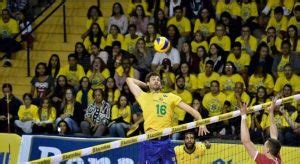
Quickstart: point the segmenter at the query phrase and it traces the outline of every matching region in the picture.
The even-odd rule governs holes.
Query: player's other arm
[[[185,111],[190,114],[197,120],[203,119],[202,118],[200,114],[197,110],[194,109],[190,106],[182,101],[181,101],[178,105],[179,108]],[[200,126],[199,129],[199,135],[206,135],[208,132],[209,134],[209,132],[206,127],[205,124],[204,126]]]
[[[278,137],[278,132],[274,117],[274,111],[276,107],[276,104],[275,104],[277,100],[275,97],[272,102],[269,109],[270,123],[270,137],[274,139],[277,139]]]
[[[241,132],[241,141],[244,146],[246,149],[248,153],[251,157],[251,158],[255,160],[256,157],[258,152],[255,146],[251,140],[250,139],[249,129],[248,129],[246,120],[247,116],[246,114],[247,112],[247,105],[245,102],[242,106],[242,108],[240,110],[242,118],[241,121],[240,134]]]
[[[136,97],[137,97],[142,93],[142,89],[140,88],[147,88],[147,87],[146,83],[143,82],[133,78],[126,78],[126,82],[132,94]]]

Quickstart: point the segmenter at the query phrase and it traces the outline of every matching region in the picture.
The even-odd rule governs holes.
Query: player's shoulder
[[[175,152],[179,152],[184,150],[184,145],[177,145],[179,146],[175,146],[174,150]]]

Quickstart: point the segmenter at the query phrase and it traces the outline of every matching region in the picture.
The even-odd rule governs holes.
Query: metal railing
[[[35,26],[28,35],[30,35],[46,21],[51,16],[59,9],[62,7],[63,17],[63,39],[66,44],[67,40],[66,25],[66,11],[65,4],[66,0],[61,0],[61,2],[46,16],[36,25]],[[26,42],[27,58],[27,76],[30,77],[30,56],[31,48],[29,43],[28,40],[22,40],[19,42]],[[15,39],[21,35],[24,30],[26,30],[27,27],[31,25],[41,16],[53,5],[56,3],[53,3],[50,5],[41,12],[30,24],[26,25],[24,29],[19,32],[19,33],[15,35],[14,39]]]

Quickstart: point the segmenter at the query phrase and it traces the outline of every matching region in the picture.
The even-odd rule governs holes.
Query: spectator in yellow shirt
[[[204,46],[206,51],[208,50],[208,43],[205,39],[204,41],[204,37],[203,37],[201,32],[200,31],[196,31],[194,34],[194,38],[191,43],[192,51],[193,53],[197,53],[197,48],[200,46]]]
[[[259,105],[264,103],[272,101],[269,98],[268,94],[267,93],[267,89],[265,87],[261,86],[260,85],[257,89],[256,93],[254,95],[252,100],[251,101],[250,106],[252,106]]]
[[[147,26],[149,22],[149,17],[147,16],[146,15],[145,11],[142,5],[137,5],[134,11],[131,15],[129,22],[131,24],[135,24],[136,26],[136,30],[138,34],[139,35],[141,36],[145,34],[147,29]],[[129,30],[129,27],[128,28]]]
[[[300,33],[300,6],[299,4],[295,6],[294,11],[294,16],[293,16],[289,19],[288,26],[289,26],[293,25],[297,27],[297,31],[299,35]]]
[[[271,56],[275,56],[277,53],[281,51],[281,47],[282,39],[279,38],[281,37],[277,37],[276,31],[275,27],[272,27],[272,26],[267,29],[267,35],[262,38],[261,42],[263,42],[267,43],[267,46],[268,44],[270,50],[270,54]]]
[[[17,128],[17,130],[21,131],[21,133],[32,133],[32,126],[35,122],[39,122],[40,121],[38,113],[38,107],[32,104],[31,105],[33,97],[30,93],[26,93],[23,95],[23,99],[24,105],[21,105],[19,108],[18,114],[19,120],[15,120],[15,124]]]
[[[202,106],[203,104],[204,110],[208,110],[208,116],[211,117],[219,115],[224,113],[224,104],[226,100],[226,95],[221,92],[220,91],[219,87],[219,83],[217,80],[213,80],[210,85],[211,86],[210,89],[212,91],[206,94],[205,95],[202,101]],[[219,123],[210,124],[208,127],[210,133],[217,132],[218,134],[223,127],[223,122],[217,122]]]
[[[197,52],[196,55],[198,56],[199,60],[199,69],[196,69],[200,71],[196,73],[201,73],[205,71],[205,63],[206,63],[205,59],[208,55],[206,50],[204,46],[200,46],[197,48]]]
[[[69,64],[61,68],[59,72],[59,75],[65,75],[67,78],[69,86],[70,85],[76,88],[77,87],[79,86],[79,81],[85,74],[84,70],[82,66],[78,64],[78,57],[74,54],[70,54],[68,57],[68,62]]]
[[[214,43],[218,45],[225,51],[230,51],[231,46],[231,42],[230,38],[226,35],[226,33],[224,25],[220,24],[219,23],[216,27],[215,34],[215,36],[211,38],[210,43],[210,45]]]
[[[128,101],[126,96],[125,95],[121,95],[118,100],[118,103],[112,107],[111,116],[111,118],[112,122],[108,125],[109,127],[110,136],[113,137],[126,137],[126,133],[130,126],[131,122],[131,109]]]
[[[294,75],[292,68],[290,64],[286,64],[284,68],[284,75],[279,77],[276,81],[274,88],[274,90],[275,94],[279,93],[283,88],[286,84],[290,84],[295,92],[299,92],[300,91],[300,87],[299,83],[300,79],[295,73]]]
[[[104,89],[104,83],[107,78],[110,77],[110,71],[107,69],[105,64],[101,58],[97,57],[93,60],[93,61],[91,65],[91,69],[87,72],[87,76],[89,79],[91,83],[91,88],[94,89]]]
[[[229,61],[233,62],[236,68],[237,68],[237,72],[242,74],[243,78],[248,72],[248,68],[250,64],[251,59],[249,55],[250,54],[242,53],[241,48],[241,43],[239,42],[235,42],[232,47],[232,53],[228,55],[227,61]]]
[[[245,53],[250,54],[248,55],[253,56],[255,51],[256,51],[257,47],[257,39],[255,37],[251,35],[251,31],[249,26],[247,25],[243,25],[242,27],[241,36],[240,36],[234,40],[237,42],[240,42],[242,46],[242,52]]]
[[[208,8],[204,7],[200,10],[199,18],[195,21],[194,29],[194,33],[196,33],[198,31],[204,36],[205,40],[206,40],[212,36],[215,32],[215,25],[216,27],[215,19],[210,15],[209,10]]]
[[[283,11],[284,12],[282,7],[280,6],[279,6],[275,8],[274,13],[274,17],[271,17],[268,23],[267,28],[268,29],[270,27],[275,27],[277,34],[280,38],[283,38],[282,34],[284,34],[286,32],[287,28],[288,22],[287,18],[283,15]]]
[[[274,57],[272,68],[272,72],[276,79],[277,78],[283,76],[284,72],[284,67],[286,64],[290,64],[294,71],[298,73],[299,73],[298,68],[299,70],[299,57],[297,53],[295,53],[291,52],[291,45],[289,41],[286,40],[282,42],[281,47],[282,51]]]
[[[124,41],[122,45],[122,49],[126,51],[131,54],[133,54],[135,47],[136,49],[136,44],[138,40],[141,37],[136,34],[136,32],[137,28],[135,24],[131,24],[128,26],[128,30],[129,34],[126,35]]]
[[[119,41],[121,44],[121,46],[124,40],[124,38],[123,34],[119,33],[121,32],[118,26],[113,24],[114,25],[111,25],[109,33],[106,40],[106,46],[112,46],[112,43],[115,41]]]
[[[285,1],[277,0],[268,0],[266,5],[264,9],[262,11],[263,14],[268,15],[270,11],[274,10],[276,7],[281,6],[284,8],[284,15],[290,15],[291,11],[293,10],[294,0],[283,0]]]
[[[210,91],[211,86],[211,82],[219,79],[219,74],[213,71],[213,68],[214,62],[210,60],[208,60],[205,65],[205,72],[198,74],[198,88],[200,92],[201,96],[203,96]]]
[[[234,88],[236,83],[239,82],[243,84],[243,86],[245,86],[243,78],[238,74],[236,73],[236,69],[233,63],[229,61],[228,63],[227,61],[223,70],[223,74],[220,78],[219,80],[220,84],[220,90],[227,96],[234,92]]]
[[[116,104],[119,98],[121,93],[117,86],[116,87],[116,83],[113,77],[108,77],[110,78],[107,78],[105,82],[105,86],[104,93],[106,94],[105,96],[108,103],[112,105]]]
[[[95,44],[102,49],[104,49],[106,45],[105,39],[101,29],[99,25],[97,23],[93,23],[90,27],[90,29],[88,33],[86,38],[85,38],[83,43],[87,51],[90,53],[92,52],[92,44]]]
[[[256,94],[259,87],[263,87],[266,88],[267,94],[268,95],[272,94],[273,92],[274,85],[274,81],[272,76],[266,72],[266,66],[261,64],[260,64],[256,66],[254,70],[255,70],[253,74],[250,76],[248,86],[248,92],[253,95]]]
[[[1,57],[0,60],[5,59],[4,64],[3,66],[7,67],[11,67],[12,65],[10,60],[12,53],[17,51],[21,49],[22,48],[20,43],[16,41],[13,37],[19,32],[19,26],[16,20],[10,17],[9,10],[7,9],[3,9],[2,12],[2,17],[0,20],[0,52],[4,52],[5,53],[4,56]]]
[[[38,114],[40,121],[35,123],[33,126],[33,131],[36,133],[46,133],[44,132],[52,134],[54,129],[53,124],[56,118],[56,110],[51,104],[50,100],[48,99],[42,99],[41,101],[41,105],[38,111]]]
[[[240,15],[243,21],[243,22],[247,22],[251,19],[258,17],[258,10],[257,6],[256,1],[250,0],[243,0],[240,6],[241,6],[241,13]]]
[[[291,51],[295,52],[300,53],[300,46],[297,46],[300,44],[300,40],[298,36],[298,31],[296,26],[294,25],[290,25],[287,30],[287,33],[286,40],[290,41],[291,45]]]
[[[216,12],[217,18],[220,18],[220,15],[224,12],[226,12],[231,13],[233,18],[235,19],[239,16],[242,16],[240,15],[241,13],[241,9],[238,3],[234,0],[219,0],[217,3],[216,8]]]
[[[187,63],[181,63],[180,68],[179,66],[180,71],[179,69],[179,75],[177,75],[177,77],[182,76],[184,77],[185,81],[185,89],[192,93],[193,92],[197,89],[198,85],[197,87],[197,80],[198,80],[196,75],[192,74],[189,66]]]
[[[92,6],[88,9],[87,16],[88,20],[86,22],[86,29],[87,31],[83,34],[81,35],[82,39],[86,39],[85,38],[88,34],[90,30],[90,28],[93,23],[97,23],[100,27],[104,34],[106,34],[105,26],[104,21],[103,15],[101,11],[97,6],[94,5]]]

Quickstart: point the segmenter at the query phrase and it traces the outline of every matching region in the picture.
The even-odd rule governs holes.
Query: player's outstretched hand
[[[210,133],[206,127],[207,126],[203,126],[203,125],[199,127],[198,135],[201,136],[206,135]]]
[[[241,109],[240,107],[240,111],[241,115],[246,115],[247,113],[247,103],[240,103]]]

